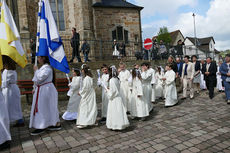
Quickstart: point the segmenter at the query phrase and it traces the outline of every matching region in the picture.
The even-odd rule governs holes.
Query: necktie
[[[184,75],[187,75],[187,70],[188,64],[186,64],[185,67]]]

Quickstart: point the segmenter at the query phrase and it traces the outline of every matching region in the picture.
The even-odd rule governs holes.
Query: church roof
[[[115,8],[131,8],[138,9],[140,10],[144,8],[139,6],[138,6],[125,1],[126,0],[101,0],[101,2],[97,2],[92,5],[94,7],[100,7]]]

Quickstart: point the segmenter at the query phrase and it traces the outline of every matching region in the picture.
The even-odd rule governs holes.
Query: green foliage
[[[223,57],[225,57],[226,54],[230,54],[230,49],[223,51],[221,51],[220,55]]]
[[[164,27],[160,28],[160,29],[158,33],[157,40],[158,44],[159,43],[161,39],[164,43],[169,44],[172,40],[172,39],[168,31],[168,28],[167,27]]]

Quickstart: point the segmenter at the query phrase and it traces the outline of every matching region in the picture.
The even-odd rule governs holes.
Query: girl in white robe
[[[140,120],[144,120],[145,118],[145,117],[149,116],[149,105],[144,99],[143,94],[144,96],[143,91],[141,78],[141,74],[139,70],[134,68],[132,72],[132,87],[131,104],[131,112],[130,112],[132,117],[136,117],[143,118]]]
[[[129,83],[128,81],[130,77],[130,73],[126,68],[125,64],[124,63],[120,63],[119,66],[120,71],[118,77],[119,78],[121,83],[120,84],[120,93],[124,104],[127,111],[130,111],[131,110],[131,106],[129,96],[130,89],[129,87]]]
[[[48,130],[60,130],[61,128],[59,117],[58,104],[58,93],[54,85],[55,76],[54,71],[49,64],[49,60],[47,56],[39,56],[38,58],[38,62],[43,65],[42,66],[39,70],[37,66],[34,66],[34,76],[32,80],[34,83],[34,89],[33,100],[31,109],[30,120],[29,128],[35,128],[35,130],[30,134],[33,135],[37,135],[43,133],[46,128],[48,128]]]
[[[109,100],[107,115],[106,125],[108,129],[115,130],[122,130],[129,126],[129,122],[127,116],[125,107],[119,92],[120,86],[119,80],[117,76],[117,71],[114,65],[109,68],[109,73],[110,77],[109,82],[109,88],[107,91],[108,96]]]
[[[167,107],[176,105],[178,101],[177,98],[177,92],[175,82],[176,75],[174,71],[172,69],[172,65],[170,64],[166,66],[166,68],[167,72],[165,74],[163,79],[165,82],[165,95],[166,97],[165,102],[165,106]]]
[[[206,90],[207,89],[205,80],[204,79],[204,75],[202,72],[201,75],[200,87],[202,90]],[[204,60],[201,60],[201,71],[202,69],[202,68],[204,64]]]
[[[219,62],[219,64],[217,70],[217,88],[219,92],[224,92],[224,88],[222,83],[221,74],[219,70],[222,63],[223,62]]]
[[[91,125],[95,125],[96,120],[98,111],[97,113],[96,96],[95,91],[93,87],[93,82],[92,75],[88,66],[87,65],[83,65],[82,68],[82,73],[84,77],[83,82],[82,88],[79,94],[82,97],[79,106],[79,108],[77,122],[77,128],[84,128]]]
[[[156,91],[155,89],[156,93],[155,92],[156,96],[156,99],[164,98],[164,86],[162,78],[164,77],[164,73],[161,69],[161,67],[158,67],[158,71],[156,73]]]
[[[101,114],[102,120],[101,118],[100,122],[105,122],[106,120],[107,114],[108,104],[109,100],[107,95],[106,88],[108,88],[108,79],[109,81],[108,66],[104,64],[103,65],[101,68],[102,73],[103,73],[101,77],[99,76],[97,84],[102,88],[102,105]]]
[[[77,118],[77,114],[79,105],[81,98],[82,97],[78,95],[78,94],[81,88],[82,80],[81,74],[79,69],[74,69],[72,70],[73,76],[72,81],[69,85],[70,89],[67,95],[70,96],[69,102],[67,107],[67,111],[63,114],[62,118],[65,120],[76,120]]]
[[[16,124],[13,126],[24,126],[23,116],[21,106],[21,98],[20,91],[17,85],[17,76],[16,67],[16,63],[8,57],[7,56],[3,56],[4,70],[2,74],[2,92],[5,99],[6,104],[7,104],[10,122],[12,123],[16,121]]]
[[[7,105],[5,102],[5,100],[1,91],[0,89],[0,150],[7,149],[5,148],[9,147],[9,144],[6,144],[8,143],[6,142],[11,140],[10,129],[10,124],[8,112]]]
[[[156,97],[156,90],[155,92],[156,88],[156,78],[155,74],[156,74],[154,69],[152,68],[148,69],[150,70],[152,74],[152,78],[151,83],[152,89],[151,102],[154,103],[155,103]]]
[[[151,102],[152,90],[151,82],[152,78],[152,73],[149,69],[149,64],[147,63],[142,63],[142,71],[141,75],[142,79],[143,95],[144,94],[143,96],[145,100],[145,102],[149,104],[149,112],[151,112],[153,108],[153,106]]]

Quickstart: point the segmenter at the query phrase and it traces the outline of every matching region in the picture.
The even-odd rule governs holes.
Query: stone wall
[[[137,35],[139,42],[141,39],[141,27],[139,10],[134,9],[112,8],[94,8],[94,30],[96,39],[102,39],[100,40],[110,41],[105,47],[103,44],[103,53],[101,53],[105,56],[111,55],[112,51],[112,31],[118,26],[122,26],[123,28],[129,32],[128,37],[128,38],[131,43],[126,44],[126,48],[128,55],[129,56],[133,56],[135,51],[141,49],[141,44],[135,43],[135,35]],[[95,53],[98,54],[100,53]]]

